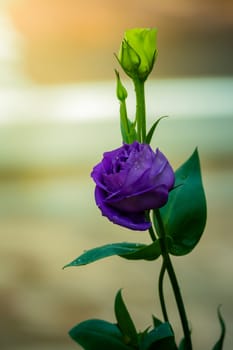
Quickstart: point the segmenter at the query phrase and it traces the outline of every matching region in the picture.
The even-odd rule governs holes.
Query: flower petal
[[[123,226],[130,229],[135,230],[143,231],[148,229],[151,227],[151,223],[146,220],[144,211],[135,213],[131,213],[123,212],[117,208],[115,208],[105,202],[105,193],[102,189],[97,186],[96,185],[95,193],[95,197],[96,203],[99,208],[101,211],[103,216],[105,216],[111,221],[116,224]]]
[[[165,185],[161,185],[161,186],[155,188],[153,191],[151,190],[147,192],[140,194],[134,195],[130,197],[126,197],[119,200],[114,199],[112,198],[108,198],[105,202],[114,207],[120,210],[130,213],[136,213],[139,211],[144,211],[146,210],[159,208],[166,204],[166,203],[168,199],[168,190]]]

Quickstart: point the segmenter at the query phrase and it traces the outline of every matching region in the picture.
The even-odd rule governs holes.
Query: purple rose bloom
[[[158,149],[154,152],[148,144],[141,144],[135,141],[133,144],[125,144],[121,147],[112,151],[104,153],[102,161],[95,166],[91,174],[96,184],[95,193],[95,197],[96,203],[104,216],[114,223],[134,230],[147,230],[152,224],[146,220],[145,212],[150,209],[159,208],[166,204],[168,197],[168,193],[173,187],[175,178],[173,170],[166,158]]]

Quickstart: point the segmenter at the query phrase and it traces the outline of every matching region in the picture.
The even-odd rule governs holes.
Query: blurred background
[[[232,182],[233,156],[233,2],[229,0],[164,0],[129,1],[93,0],[1,0],[0,5],[0,261],[0,348],[6,350],[70,350],[80,348],[68,338],[67,332],[73,325],[87,318],[101,318],[114,322],[113,301],[117,290],[122,287],[125,299],[138,328],[142,330],[151,324],[150,314],[161,315],[155,282],[160,271],[160,260],[152,263],[124,261],[115,257],[86,267],[61,270],[63,266],[87,249],[107,243],[120,241],[149,242],[147,234],[119,228],[102,217],[93,200],[94,186],[89,175],[92,168],[101,158],[103,151],[118,147],[120,142],[118,115],[119,106],[115,96],[114,68],[119,68],[114,55],[118,50],[124,31],[133,27],[157,27],[159,54],[154,71],[146,87],[149,125],[159,115],[170,115],[169,119],[162,121],[153,142],[154,147],[158,146],[166,154],[175,169],[186,160],[197,145],[200,153],[208,206],[208,224],[200,244],[189,256],[173,259],[181,285],[189,316],[196,349],[211,349],[220,333],[216,310],[220,303],[228,329],[224,350],[233,348],[233,281],[232,277],[233,255],[232,225],[233,193]],[[172,294],[169,285],[166,294],[171,309],[174,328],[180,340],[181,332]],[[121,74],[129,91],[128,103],[130,115],[134,115],[134,97],[132,84]]]

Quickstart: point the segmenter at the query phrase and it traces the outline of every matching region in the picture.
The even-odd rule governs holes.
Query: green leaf
[[[164,118],[169,117],[167,116],[162,116],[158,119],[157,119],[150,129],[147,135],[146,136],[146,143],[149,144],[150,144],[152,138],[155,130],[160,121]]]
[[[95,350],[99,349],[104,350],[127,350],[132,349],[124,344],[122,335],[117,325],[102,320],[94,319],[90,319],[92,320],[87,320],[77,325],[69,331],[69,334],[72,339],[80,345],[86,350]]]
[[[135,123],[131,122],[125,114],[126,108],[125,104],[123,101],[120,106],[120,126],[122,138],[123,142],[130,144],[137,140],[137,135],[135,127]]]
[[[172,329],[169,323],[165,322],[155,328],[144,336],[140,345],[139,349],[142,350],[155,350],[153,349],[160,350],[177,350],[177,347],[175,343],[174,334]]]
[[[225,323],[221,315],[220,308],[219,306],[218,311],[218,318],[220,323],[221,329],[221,334],[219,339],[215,345],[214,346],[212,350],[222,350],[223,348],[223,344],[225,336],[226,330]]]
[[[184,337],[180,342],[179,347],[178,349],[181,350],[186,350],[186,342]]]
[[[119,255],[123,258],[131,260],[139,260],[141,259],[150,261],[155,260],[161,255],[161,250],[159,240],[157,240],[152,243],[153,244],[147,245],[141,245],[141,247],[133,252],[128,253],[124,253],[124,255],[120,254]]]
[[[206,219],[206,203],[204,191],[202,183],[199,159],[197,150],[195,150],[191,157],[175,172],[175,188],[170,192],[168,201],[166,205],[160,209],[161,216],[163,221],[165,231],[167,235],[171,236],[172,240],[169,249],[170,253],[174,255],[184,255],[190,252],[196,245],[200,239],[205,227]]]
[[[160,256],[160,246],[158,241],[156,241],[150,245],[147,245],[139,243],[131,243],[125,242],[108,244],[106,245],[94,248],[85,252],[71,262],[65,265],[64,268],[74,266],[80,266],[89,264],[101,259],[116,255],[126,259],[133,260],[137,260],[141,259],[148,260],[154,260]]]
[[[122,290],[119,290],[116,296],[115,301],[115,314],[117,321],[118,326],[122,333],[124,338],[124,342],[127,344],[131,345],[136,346],[138,342],[138,338],[136,329],[130,315],[122,298],[121,291]]]
[[[153,315],[152,316],[154,328],[156,328],[162,324],[163,322],[159,319]]]
[[[136,124],[135,122],[131,122],[128,118],[129,132],[128,136],[129,142],[130,143],[132,143],[138,139],[138,138],[136,130]]]

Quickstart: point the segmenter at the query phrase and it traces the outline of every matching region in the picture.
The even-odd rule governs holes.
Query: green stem
[[[159,277],[158,286],[160,303],[163,315],[164,321],[167,322],[169,321],[168,318],[165,301],[163,290],[163,283],[164,275],[166,270],[166,266],[164,261],[163,261]],[[153,227],[151,226],[149,229],[149,233],[152,240],[153,242],[158,239],[157,238],[154,231]],[[149,211],[146,212],[146,217],[148,221],[151,221]]]
[[[120,113],[121,129],[125,131],[126,133],[126,140],[124,140],[128,143],[130,143],[130,130],[128,120],[126,104],[125,100],[124,100],[120,102]]]
[[[129,129],[128,121],[127,112],[126,104],[125,100],[123,101],[121,101],[120,106],[120,114],[122,123],[124,127],[128,134],[129,134],[130,130]]]
[[[166,305],[163,290],[163,283],[164,275],[166,270],[166,266],[164,261],[163,261],[159,277],[158,287],[159,291],[159,295],[161,307],[163,315],[163,317],[165,322],[169,322],[168,315],[166,307]]]
[[[152,224],[151,226],[148,230],[151,238],[153,242],[157,240],[155,233],[153,229]],[[148,211],[146,211],[146,219],[151,222],[150,216],[150,212]]]
[[[146,113],[145,98],[144,83],[145,82],[138,79],[133,79],[135,89],[136,97],[136,111],[137,131],[139,140],[137,141],[144,143],[146,140]]]
[[[157,221],[160,238],[161,250],[163,258],[163,261],[166,267],[170,280],[173,290],[180,317],[183,330],[185,339],[186,346],[185,349],[188,350],[192,350],[192,345],[189,326],[183,301],[181,293],[177,279],[168,251],[166,235],[159,209],[155,210],[155,216]]]

